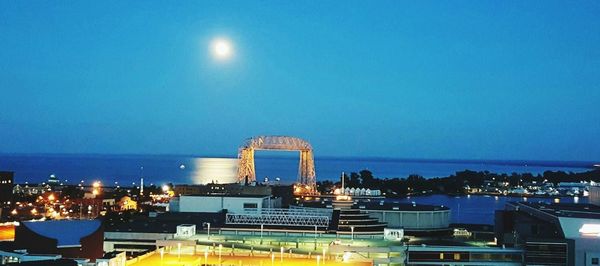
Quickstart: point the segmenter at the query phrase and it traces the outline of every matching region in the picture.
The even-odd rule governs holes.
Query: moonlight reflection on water
[[[221,184],[226,183],[232,183],[237,181],[238,159],[230,158],[195,158],[193,161],[194,170],[192,176],[192,180],[194,184],[207,184],[212,182]]]

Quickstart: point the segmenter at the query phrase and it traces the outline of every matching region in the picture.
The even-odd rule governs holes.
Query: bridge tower
[[[298,194],[316,194],[316,178],[312,146],[306,141],[300,138],[285,136],[257,136],[252,138],[247,139],[239,149],[238,154],[239,163],[238,172],[238,181],[241,183],[256,181],[255,165],[254,160],[254,150],[260,150],[299,151],[300,155],[298,175],[295,190]]]

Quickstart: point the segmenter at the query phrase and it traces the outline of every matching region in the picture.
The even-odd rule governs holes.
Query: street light
[[[320,264],[320,259],[321,259],[320,255],[317,255],[316,258],[317,266],[321,265]]]
[[[160,255],[161,261],[161,265],[163,264],[164,252],[164,247],[160,249]]]
[[[354,226],[349,227],[351,228],[351,239],[353,242],[354,238]]]
[[[204,254],[204,259],[205,263],[203,264],[208,265],[207,261],[208,257],[208,247],[206,247]]]
[[[206,225],[207,223],[207,230],[208,228],[207,233],[207,239],[210,240],[210,228],[211,224],[207,222]]]
[[[314,228],[314,237],[315,243],[314,248],[316,251],[317,247],[317,225],[315,225]]]
[[[275,265],[274,264],[275,255],[273,254],[271,254],[271,266]]]
[[[263,234],[264,224],[261,224],[260,231],[260,243],[262,246],[263,242]]]
[[[222,255],[222,246],[223,248],[222,244],[219,244],[219,265],[221,265],[222,261],[221,263]]]
[[[284,247],[280,247],[280,262],[283,263],[283,257],[284,251]]]

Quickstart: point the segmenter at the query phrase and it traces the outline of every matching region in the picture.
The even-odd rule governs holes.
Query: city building
[[[22,265],[50,266],[76,266],[79,264],[74,260],[66,259],[62,259],[61,255],[29,254],[24,252],[20,252],[11,250],[3,250],[7,248],[0,248],[0,265],[11,265],[15,264]]]
[[[594,204],[595,205],[600,206],[600,185],[596,184],[594,185],[589,187],[589,196],[588,200],[590,204]]]
[[[125,196],[121,198],[118,203],[119,209],[122,211],[132,210],[136,210],[137,208],[137,202],[131,199],[131,197],[127,196]]]
[[[1,171],[0,174],[0,206],[4,207],[5,206],[9,205],[12,200],[13,196],[14,176],[14,172]]]
[[[530,265],[597,265],[600,260],[600,215],[600,206],[589,204],[552,204],[528,202],[511,202],[506,204],[505,210],[497,211],[495,221],[495,231],[498,244],[506,246],[524,249],[524,263]]]
[[[28,221],[22,222],[16,228],[14,245],[19,250],[25,250],[29,253],[36,254],[53,254],[60,255],[64,258],[85,258],[90,260],[94,260],[103,257],[103,237],[104,231],[100,220],[53,220],[51,221]]]
[[[48,179],[47,184],[51,186],[56,186],[60,184],[60,180],[53,174],[51,174]]]
[[[12,189],[12,193],[15,194],[30,196],[33,195],[39,195],[52,190],[51,186],[46,184],[30,184],[32,185],[27,184],[21,185],[23,184],[16,184]]]
[[[263,196],[272,194],[272,188],[269,186],[242,186],[238,183],[226,184],[220,184],[211,183],[204,185],[199,185],[179,184],[173,187],[173,191],[176,196],[185,195],[263,195]]]
[[[429,245],[426,244],[422,245],[409,245],[406,250],[407,254],[405,262],[410,265],[487,265],[491,266],[493,265],[516,266],[523,265],[523,250],[516,248],[486,247],[462,246],[449,246]]]
[[[383,224],[390,228],[403,228],[406,234],[413,235],[449,235],[453,231],[450,227],[450,209],[444,206],[413,204],[390,203],[383,200],[377,201],[371,201],[351,200],[345,205],[340,201],[333,200],[329,198],[324,198],[318,201],[304,201],[291,208],[301,208],[326,210],[341,209],[340,213],[343,217],[345,213],[354,212],[354,216],[362,214],[368,216],[362,220],[367,224],[372,223],[373,225],[363,227],[367,228],[370,227],[383,233],[383,227],[376,226],[366,218],[374,219],[374,223]],[[362,227],[356,226],[357,232]],[[340,226],[344,227],[343,222]],[[337,220],[334,216],[333,220]]]
[[[104,252],[140,252],[156,250],[156,240],[168,240],[176,238],[178,229],[182,225],[189,227],[194,226],[197,228],[207,228],[207,224],[211,224],[213,228],[221,228],[225,220],[225,212],[215,213],[167,212],[165,213],[151,213],[151,215],[147,215],[140,213],[132,213],[124,220],[121,215],[108,216],[105,219]]]
[[[254,195],[180,195],[182,196],[172,198],[169,207],[169,211],[174,212],[209,212],[216,213],[225,210],[228,212],[243,212],[247,210],[256,210],[260,211],[264,208],[281,208],[281,199],[270,196]]]

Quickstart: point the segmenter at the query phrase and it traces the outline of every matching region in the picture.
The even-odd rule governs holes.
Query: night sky
[[[365,156],[418,158],[566,160],[600,160],[600,1],[176,1],[0,1],[0,153],[57,153],[237,155],[237,148],[245,138],[257,135],[293,135],[309,140],[315,148],[316,156]],[[233,57],[221,61],[210,53],[211,43],[217,37],[231,41]]]

